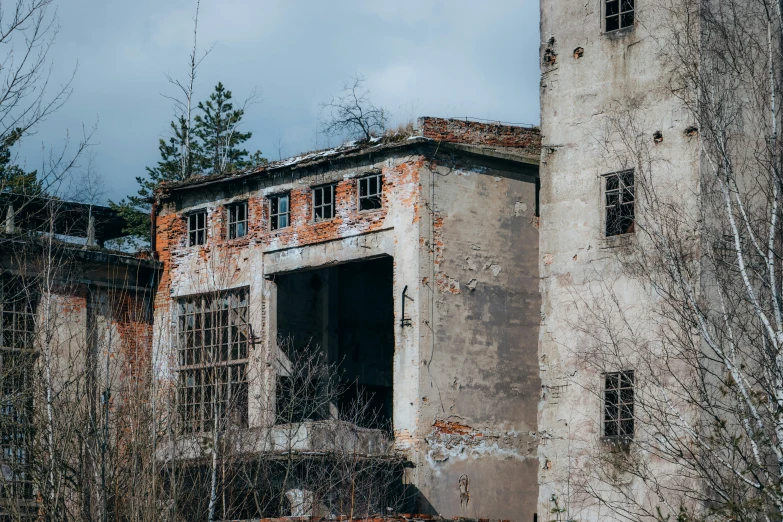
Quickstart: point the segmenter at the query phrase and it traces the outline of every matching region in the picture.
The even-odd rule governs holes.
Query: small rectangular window
[[[625,234],[633,233],[635,229],[635,195],[634,174],[633,170],[609,174],[604,176],[605,217],[605,236],[608,237]]]
[[[270,226],[271,230],[277,230],[289,226],[290,208],[289,200],[290,202],[289,194],[282,194],[270,197]]]
[[[605,374],[604,395],[603,434],[604,438],[613,439],[632,439],[634,435],[634,371],[625,371]]]
[[[359,179],[359,211],[379,209],[382,208],[382,183],[383,179],[381,174],[373,174]]]
[[[206,234],[206,212],[202,211],[200,212],[196,212],[188,215],[188,224],[189,246],[201,245],[205,244]]]
[[[605,31],[609,32],[633,26],[634,24],[634,0],[605,0]]]
[[[241,202],[228,205],[228,239],[234,239],[244,237],[247,233],[247,210],[248,206],[247,202]]]
[[[327,185],[325,186],[317,187],[313,188],[313,220],[316,222],[327,220],[334,218],[335,213],[334,198],[335,185]]]

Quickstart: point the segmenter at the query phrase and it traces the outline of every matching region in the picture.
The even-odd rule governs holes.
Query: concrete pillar
[[[12,203],[9,203],[6,214],[5,223],[5,233],[9,234],[13,234],[15,231],[15,213],[14,208]]]
[[[95,231],[95,219],[91,211],[90,213],[88,222],[87,235],[87,246],[96,246]]]

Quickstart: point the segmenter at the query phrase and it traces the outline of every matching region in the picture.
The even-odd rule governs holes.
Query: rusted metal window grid
[[[246,201],[242,202],[234,203],[228,206],[228,239],[234,239],[244,237],[247,233],[247,214],[248,205]]]
[[[248,382],[247,378],[248,362],[248,290],[244,288],[235,290],[203,294],[180,299],[178,305],[179,342],[178,346],[179,402],[184,432],[209,432],[215,427],[215,421],[246,428],[248,420]]]
[[[270,230],[276,230],[284,228],[288,226],[290,221],[290,199],[289,194],[281,194],[270,197]]]
[[[327,220],[334,218],[335,213],[334,198],[335,187],[333,184],[313,188],[312,196],[313,206],[313,221],[317,222]]]
[[[635,227],[635,194],[634,171],[624,171],[610,174],[604,176],[605,214],[605,233],[606,237],[632,233]]]
[[[382,209],[382,189],[383,181],[382,174],[375,174],[367,176],[358,179],[359,191],[359,211]]]
[[[205,245],[206,235],[206,212],[200,211],[188,215],[188,228],[189,246]]]
[[[31,418],[33,411],[33,402],[31,373],[35,355],[34,343],[36,307],[37,299],[33,291],[18,279],[4,279],[0,285],[0,306],[2,310],[2,325],[0,343],[0,384],[2,396],[0,396],[0,447],[2,451],[0,458],[5,475],[0,490],[0,498],[15,502],[15,509],[23,514],[32,509],[28,515],[34,514],[34,487],[29,473],[28,446],[32,438]],[[0,506],[0,514],[5,512]]]
[[[633,26],[635,17],[634,0],[605,0],[605,31],[609,32]]]
[[[605,373],[604,394],[603,437],[607,439],[632,439],[634,434],[634,372],[630,371]]]

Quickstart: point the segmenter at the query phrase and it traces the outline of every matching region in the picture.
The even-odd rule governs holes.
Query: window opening
[[[206,234],[206,212],[202,211],[200,212],[196,212],[188,215],[188,224],[189,246],[201,245],[205,244]]]
[[[178,351],[180,393],[180,407],[184,432],[203,432],[213,430],[216,421],[246,428],[248,420],[248,386],[247,377],[248,355],[248,295],[247,288],[188,297],[178,301],[179,342]]]
[[[281,343],[284,363],[280,365],[276,394],[277,423],[282,423],[338,417],[368,428],[391,429],[393,396],[393,363],[395,340],[394,287],[394,262],[390,256],[360,261],[321,268],[276,275],[276,334]],[[336,380],[328,386],[322,385],[331,376]],[[340,394],[330,394],[339,388]],[[313,362],[323,362],[323,367]]]
[[[635,202],[634,171],[629,171],[604,175],[605,183],[605,237],[634,233]]]
[[[632,439],[634,434],[634,371],[629,371],[610,373],[605,375],[603,437],[610,439]]]
[[[634,0],[605,0],[605,31],[609,32],[629,27],[634,25]]]
[[[270,197],[270,224],[271,230],[276,230],[287,227],[289,224],[290,211],[289,198],[289,194],[284,194]]]
[[[327,186],[315,187],[313,190],[313,220],[316,222],[327,220],[334,218],[335,213],[334,200],[334,195],[335,185],[325,185]]]
[[[359,179],[359,210],[373,210],[382,208],[382,173],[368,176]]]
[[[19,279],[5,279],[0,284],[0,306],[2,310],[2,322],[0,346],[0,430],[0,466],[3,474],[0,489],[0,497],[15,501],[15,509],[32,516],[35,512],[33,483],[29,474],[28,450],[32,435],[31,417],[33,412],[32,367],[34,360],[34,336],[36,296]],[[19,500],[28,501],[19,504]]]
[[[247,210],[248,206],[247,202],[240,202],[229,205],[228,210],[228,239],[234,239],[244,237],[247,233]]]

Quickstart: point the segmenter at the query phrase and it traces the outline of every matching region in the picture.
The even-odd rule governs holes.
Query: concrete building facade
[[[157,267],[148,254],[133,255],[105,248],[103,243],[123,236],[124,219],[108,207],[63,201],[57,198],[6,193],[0,194],[0,210],[5,219],[0,236],[0,390],[0,518],[7,520],[39,520],[52,504],[42,507],[41,496],[50,495],[47,479],[59,480],[70,471],[70,464],[84,473],[71,473],[59,496],[58,508],[74,510],[98,491],[99,454],[84,449],[96,447],[99,430],[106,421],[106,444],[125,439],[116,421],[126,415],[129,401],[138,399],[140,386],[146,390],[152,343],[152,301]],[[52,447],[41,443],[40,436],[54,431]]]
[[[541,442],[538,452],[541,463],[538,514],[558,512],[564,520],[618,520],[619,515],[596,501],[595,490],[610,496],[612,488],[627,495],[652,510],[659,500],[628,475],[618,474],[599,455],[622,454],[622,438],[634,436],[632,401],[628,404],[609,403],[616,393],[633,393],[633,349],[647,349],[641,343],[608,365],[591,357],[594,341],[608,330],[587,332],[585,318],[599,306],[622,309],[633,325],[654,326],[653,318],[645,314],[654,292],[622,272],[621,265],[637,242],[634,193],[640,179],[640,165],[683,206],[696,205],[699,179],[699,140],[696,128],[681,100],[668,83],[659,45],[675,24],[655,2],[607,1],[572,3],[555,0],[541,0],[541,119],[542,123],[540,260],[542,311],[539,358],[543,390],[538,420]],[[653,459],[648,464],[663,477],[678,477],[677,465]]]
[[[163,267],[155,301],[155,345],[159,376],[173,378],[196,367],[186,352],[191,312],[208,295],[231,295],[247,333],[247,345],[226,363],[238,372],[238,422],[248,429],[271,429],[276,424],[274,400],[290,363],[281,352],[281,341],[297,348],[317,346],[351,390],[370,398],[373,411],[390,426],[395,452],[408,461],[404,480],[413,487],[416,512],[533,521],[538,497],[537,415],[541,385],[537,357],[539,313],[538,129],[423,117],[413,135],[394,136],[309,154],[232,175],[199,178],[162,187],[154,206],[154,249]],[[192,432],[203,428],[198,403],[184,414]],[[340,417],[342,405],[338,400],[324,417]]]

